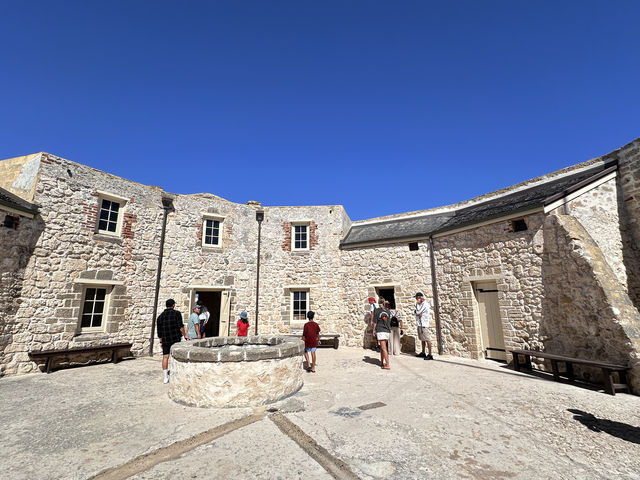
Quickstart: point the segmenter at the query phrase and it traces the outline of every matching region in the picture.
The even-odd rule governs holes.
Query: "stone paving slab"
[[[493,362],[444,357],[429,362],[412,356],[391,357],[391,371],[382,371],[377,364],[376,354],[365,349],[319,349],[317,374],[305,374],[305,385],[297,395],[279,404],[284,414],[332,455],[345,462],[360,478],[439,479],[469,478],[474,479],[594,479],[607,478],[640,479],[640,397],[620,393],[613,397],[599,392],[517,373]],[[158,359],[137,360],[57,371],[50,375],[40,374],[0,379],[0,420],[5,427],[0,440],[0,471],[8,479],[85,478],[171,443],[253,413],[252,409],[200,409],[178,405],[167,398]],[[267,418],[199,447],[177,459],[162,463],[133,478],[329,478],[324,469]]]

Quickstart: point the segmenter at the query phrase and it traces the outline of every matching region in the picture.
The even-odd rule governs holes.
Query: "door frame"
[[[492,360],[507,361],[507,355],[505,333],[504,323],[500,311],[500,304],[499,291],[497,287],[497,281],[493,279],[480,280],[472,281],[472,286],[475,302],[475,306],[478,330],[478,338],[481,358]],[[482,289],[490,286],[490,291],[485,293],[495,293],[495,308],[497,317],[492,322],[495,330],[493,334],[499,334],[502,341],[498,341],[496,345],[484,345],[491,343],[491,325],[488,323],[492,320],[486,317],[486,313],[484,320],[480,301],[478,295]],[[490,357],[488,349],[492,349],[492,354]],[[488,337],[485,343],[484,336]]]
[[[219,337],[225,336],[229,336],[231,323],[231,310],[230,306],[231,300],[231,287],[227,286],[209,285],[192,285],[188,287],[189,289],[189,300],[190,306],[189,311],[191,311],[195,302],[195,295],[197,291],[216,292],[221,292],[220,304]]]

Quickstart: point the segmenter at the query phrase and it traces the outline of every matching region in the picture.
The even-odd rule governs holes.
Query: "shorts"
[[[379,340],[389,340],[390,336],[390,333],[388,332],[380,332],[376,333],[376,338]]]
[[[418,326],[417,329],[418,337],[420,341],[429,341],[431,340],[429,327],[424,327]]]
[[[315,352],[317,349],[317,347],[311,347],[309,348],[305,347],[305,352]]]
[[[181,340],[175,340],[173,341],[162,341],[162,345],[163,355],[167,355],[171,353],[170,352],[171,346],[175,343],[177,343]]]

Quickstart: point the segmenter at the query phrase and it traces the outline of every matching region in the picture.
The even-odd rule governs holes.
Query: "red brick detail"
[[[311,250],[315,248],[318,243],[318,241],[317,224],[314,222],[310,222],[309,227],[309,249]]]
[[[196,229],[196,233],[197,239],[199,244],[202,244],[202,240],[203,222],[201,221],[195,224],[197,231]]]
[[[121,236],[127,239],[134,239],[134,234],[132,229],[133,223],[137,222],[137,215],[130,213],[125,213],[123,220]]]
[[[82,228],[89,231],[94,232],[96,229],[98,214],[98,204],[88,205],[84,203],[79,204],[82,208],[83,213],[87,215],[85,223],[82,226]]]
[[[283,251],[291,251],[291,233],[292,227],[290,222],[283,222],[282,227],[283,225],[284,235],[284,240],[282,246]]]

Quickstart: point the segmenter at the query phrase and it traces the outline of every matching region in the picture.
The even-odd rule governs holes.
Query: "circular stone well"
[[[278,401],[297,392],[303,385],[303,370],[302,366],[304,346],[302,340],[289,337],[259,335],[244,337],[215,337],[174,344],[171,349],[169,366],[170,372],[169,395],[172,400],[184,404],[201,407],[243,407],[264,405]]]

